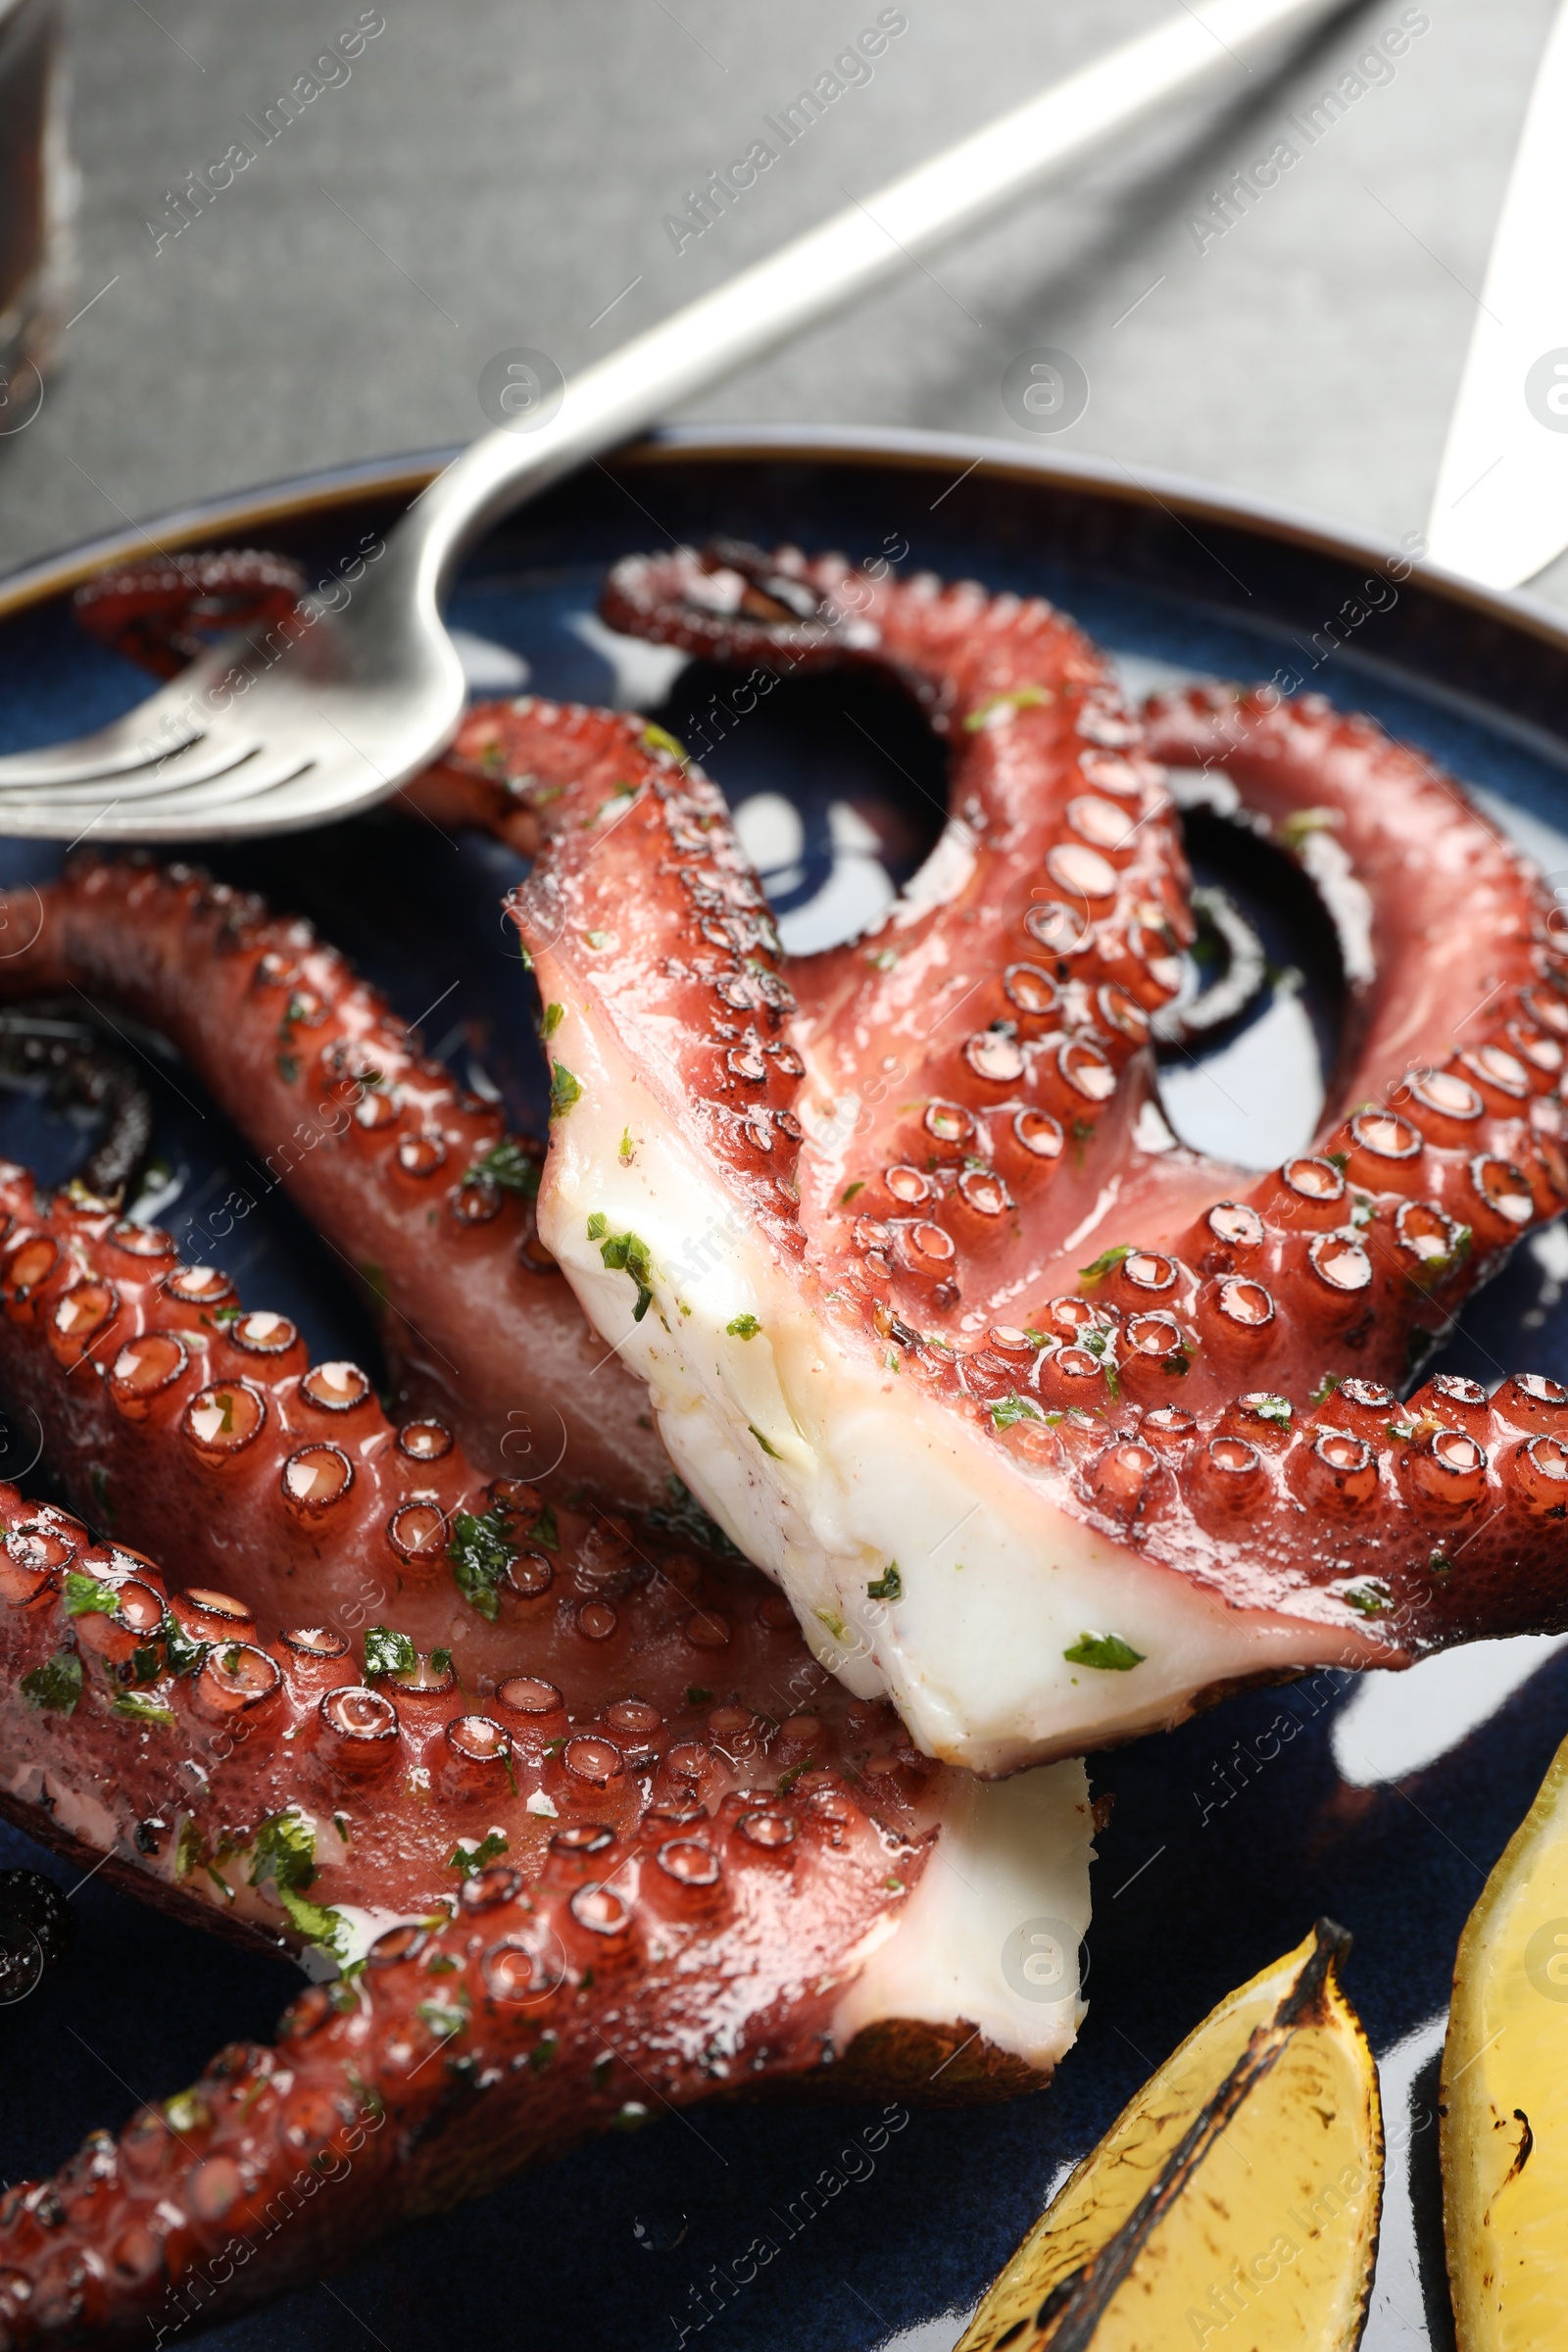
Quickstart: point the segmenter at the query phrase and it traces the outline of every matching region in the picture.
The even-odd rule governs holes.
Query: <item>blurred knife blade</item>
[[[1540,64],[1495,236],[1429,518],[1429,561],[1490,586],[1511,588],[1531,579],[1568,546],[1568,0],[1562,0]]]

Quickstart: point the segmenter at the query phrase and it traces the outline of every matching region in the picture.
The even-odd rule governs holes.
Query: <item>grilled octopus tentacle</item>
[[[0,987],[7,995],[72,986],[106,995],[168,1033],[300,1208],[362,1274],[383,1309],[387,1341],[416,1405],[442,1413],[492,1472],[556,1466],[556,1483],[640,1505],[665,1501],[668,1469],[639,1392],[591,1333],[535,1232],[538,1148],[507,1134],[499,1111],[462,1091],[386,1004],[305,922],[271,917],[261,901],[182,868],[85,860],[26,901],[27,951],[0,966]]]
[[[791,2079],[909,2095],[986,2097],[1040,2082],[1072,2038],[1081,2009],[1068,1967],[1057,2001],[1023,2000],[1004,1977],[1006,1938],[1024,1917],[1085,1925],[1091,1815],[1081,1766],[1060,1766],[990,1790],[916,1754],[888,1707],[854,1700],[803,1650],[783,1598],[745,1565],[709,1573],[669,1552],[605,1579],[603,1559],[576,1558],[597,1596],[512,1617],[511,1670],[485,1697],[459,1687],[446,1660],[368,1642],[364,1669],[342,1637],[318,1626],[272,1637],[231,1593],[172,1591],[151,1561],[0,1487],[0,1810],[83,1860],[102,1857],[133,1891],[254,1939],[330,1945],[352,1982],[308,1991],[285,2017],[278,2048],[224,2052],[197,2084],[113,2135],[97,2132],[62,2174],[0,2198],[0,2346],[89,2330],[98,2342],[254,2302],[344,2261],[395,2220],[474,2194],[522,2163],[648,2110]],[[320,2229],[277,2225],[329,2182]]]
[[[1523,1228],[1568,1197],[1550,1042],[1567,1013],[1539,883],[1475,821],[1502,923],[1498,991],[1458,1050],[1406,1078],[1398,1108],[1376,1104],[1338,1118],[1318,1152],[1259,1180],[1173,1149],[1149,1120],[1152,1076],[1136,1015],[1167,986],[1181,909],[1152,946],[1128,875],[1153,860],[1141,888],[1179,890],[1179,865],[1149,846],[1168,822],[1136,735],[1076,630],[1039,607],[848,576],[839,564],[672,558],[620,567],[606,612],[732,659],[879,661],[914,684],[954,739],[956,818],[925,874],[864,941],[785,963],[713,788],[656,736],[639,744],[630,723],[535,703],[507,715],[508,763],[558,793],[540,861],[513,905],[562,1020],[541,1228],[605,1336],[648,1378],[675,1463],[746,1549],[787,1583],[810,1637],[864,1689],[889,1689],[923,1745],[991,1770],[1167,1722],[1234,1681],[1324,1660],[1396,1663],[1470,1631],[1562,1623],[1568,1602],[1553,1528],[1523,1535],[1522,1486],[1568,1465],[1557,1440],[1502,1402],[1499,1455],[1395,1411],[1414,1338],[1439,1327]],[[1513,1547],[1493,1570],[1432,1527],[1452,1469]],[[1036,910],[1062,906],[1061,849],[1099,895],[1046,954]],[[608,808],[574,782],[587,744],[599,760],[618,728],[623,795]],[[1348,1381],[1383,1422],[1336,1436],[1307,1416]],[[892,1575],[900,1598],[875,1642],[856,1639],[865,1591]],[[1113,839],[1103,762],[1127,760],[1126,832]],[[751,617],[792,581],[817,617]]]
[[[486,1480],[444,1421],[425,1415],[390,1422],[363,1369],[343,1359],[314,1364],[288,1318],[240,1306],[233,1285],[217,1268],[181,1263],[171,1236],[77,1195],[39,1196],[25,1170],[0,1162],[0,1381],[38,1417],[47,1453],[79,1510],[126,1544],[171,1550],[198,1582],[235,1588],[271,1631],[306,1621],[348,1632],[390,1610],[421,1649],[449,1648],[465,1681],[506,1671],[514,1653],[515,1619],[616,1577],[648,1549],[623,1519],[548,1502],[540,1488],[513,1479]],[[625,1639],[580,1627],[580,1639],[609,1642],[608,1657],[623,1655]]]

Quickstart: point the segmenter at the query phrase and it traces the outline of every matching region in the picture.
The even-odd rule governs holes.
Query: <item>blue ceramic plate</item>
[[[1434,2077],[1452,1955],[1462,1923],[1568,1724],[1568,1661],[1549,1641],[1493,1645],[1359,1688],[1338,1674],[1240,1699],[1093,1768],[1116,1808],[1099,1846],[1083,2036],[1051,2090],[998,2108],[946,2114],[776,2104],[705,2109],[586,2149],[449,2217],[399,2233],[355,2269],[220,2331],[234,2352],[439,2342],[843,2352],[886,2344],[941,2352],[1063,2172],[1213,2001],[1331,1913],[1355,1934],[1348,1983],[1382,2061],[1392,2162],[1369,2348],[1450,2342],[1439,2226]],[[795,946],[820,945],[863,923],[918,861],[938,825],[943,762],[910,710],[872,684],[835,679],[785,686],[744,718],[726,708],[723,675],[608,638],[592,616],[605,567],[623,552],[720,532],[907,561],[1056,600],[1120,659],[1135,689],[1200,672],[1247,678],[1288,670],[1344,706],[1365,708],[1459,774],[1568,888],[1568,635],[1550,612],[1391,568],[1389,554],[1183,484],[932,438],[680,433],[585,471],[497,532],[468,563],[453,609],[476,692],[537,690],[648,710],[690,744],[724,787]],[[86,2132],[184,2084],[223,2040],[270,2034],[295,1972],[177,1927],[94,1881],[75,1889],[76,1951],[27,2001],[0,2011],[0,2180],[53,2169]],[[467,1077],[495,1087],[535,1130],[543,1107],[526,983],[496,914],[516,860],[400,814],[213,854],[216,870],[318,920]],[[1166,1070],[1167,1107],[1187,1138],[1261,1167],[1306,1140],[1333,1042],[1338,983],[1331,946],[1281,879],[1212,832],[1194,836],[1195,863],[1230,888],[1262,932],[1276,977],[1238,1033]],[[336,1260],[258,1179],[250,1154],[189,1077],[148,1042],[166,1223],[179,1235],[234,1194],[253,1204],[204,1244],[260,1302],[294,1316],[318,1352],[374,1358],[374,1342]],[[0,749],[79,733],[142,696],[145,678],[75,631],[68,592],[98,566],[146,549],[139,532],[35,568],[0,586]],[[259,494],[158,523],[158,547],[247,544],[294,551],[321,577],[420,487],[432,465],[410,460]],[[1490,1382],[1518,1365],[1568,1378],[1568,1242],[1543,1234],[1467,1311],[1445,1361]],[[0,1094],[0,1151],[61,1178],[86,1151],[85,1134],[18,1093]],[[53,848],[0,841],[0,885],[53,871]],[[0,1476],[29,1468],[25,1414],[16,1414]],[[0,1827],[0,1860],[63,1868]]]

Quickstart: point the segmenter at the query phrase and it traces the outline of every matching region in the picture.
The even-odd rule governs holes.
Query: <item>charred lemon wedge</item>
[[[1568,2345],[1568,1745],[1564,1741],[1529,1813],[1496,1864],[1460,1938],[1442,2077],[1441,2136],[1447,2260],[1460,2352],[1545,2352]]]
[[[1338,1982],[1349,1936],[1325,1920],[1299,1947],[1227,1996],[1153,2076],[1067,2181],[992,2287],[956,2351],[1174,2352],[1177,2346],[1210,2346],[1210,2352],[1336,2352],[1357,2344],[1365,2320],[1381,2204],[1383,2141],[1376,2070],[1364,2034]]]

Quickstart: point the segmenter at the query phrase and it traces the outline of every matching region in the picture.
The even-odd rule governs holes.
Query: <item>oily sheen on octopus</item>
[[[471,718],[456,759],[548,807],[542,857],[512,904],[553,1013],[554,1107],[539,1228],[606,1340],[647,1380],[675,1465],[741,1547],[784,1582],[813,1647],[859,1691],[890,1693],[922,1748],[991,1773],[1168,1723],[1236,1682],[1324,1663],[1398,1665],[1446,1641],[1565,1623],[1560,1524],[1568,1490],[1568,1396],[1552,1382],[1524,1376],[1496,1394],[1446,1379],[1397,1403],[1413,1338],[1438,1332],[1524,1229],[1568,1199],[1558,1081],[1568,1003],[1540,880],[1426,764],[1365,721],[1229,698],[1155,715],[1165,750],[1267,773],[1276,808],[1343,831],[1380,959],[1357,977],[1357,1039],[1313,1151],[1259,1179],[1178,1148],[1155,1103],[1148,1016],[1175,991],[1189,919],[1170,799],[1100,655],[1044,603],[730,549],[622,564],[604,602],[609,620],[716,659],[770,666],[873,663],[906,685],[953,747],[949,824],[925,867],[870,935],[822,956],[786,959],[712,785],[638,722],[532,701]]]
[[[488,1491],[489,1530],[513,1567],[498,1592],[496,1634],[508,1670],[478,1684],[388,1626],[352,1642],[328,1621],[278,1624],[269,1594],[174,1587],[149,1558],[0,1487],[0,1810],[85,1869],[100,1861],[126,1889],[234,1936],[313,1948],[346,1973],[291,2006],[274,2046],[231,2045],[193,2085],[89,2141],[58,2175],[0,2194],[0,2345],[133,2340],[234,2310],[341,2265],[389,2224],[478,2192],[523,2163],[656,2110],[793,2080],[859,2094],[989,2097],[1043,2081],[1072,2039],[1081,2012],[1068,1948],[1087,1927],[1091,1815],[1082,1766],[1063,1764],[992,1788],[921,1756],[886,1705],[855,1699],[803,1649],[786,1600],[750,1567],[635,1551],[570,1513],[545,1528],[538,1493],[501,1481]],[[1060,1996],[1024,2000],[1005,1976],[1007,1936],[1042,1916],[1060,1923]]]
[[[273,918],[262,901],[180,867],[82,859],[54,884],[18,894],[14,919],[28,947],[0,968],[0,991],[12,996],[73,989],[103,998],[158,1027],[176,1045],[273,1178],[368,1287],[405,1397],[450,1420],[489,1469],[549,1473],[554,1491],[588,1490],[626,1505],[666,1503],[669,1469],[638,1389],[597,1343],[537,1235],[533,1213],[539,1148],[507,1132],[499,1111],[463,1090],[339,953],[298,918]]]

